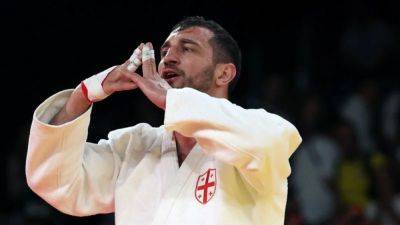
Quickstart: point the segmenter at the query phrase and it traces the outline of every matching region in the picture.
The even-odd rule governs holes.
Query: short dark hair
[[[234,79],[229,86],[229,92],[232,92],[237,83],[240,76],[241,70],[241,52],[239,47],[237,43],[233,37],[221,26],[213,20],[207,20],[203,17],[199,16],[191,16],[193,17],[188,17],[179,22],[173,27],[172,31],[180,31],[185,30],[192,27],[200,27],[205,28],[211,31],[214,36],[210,40],[210,44],[213,49],[213,60],[214,64],[223,63],[233,63],[236,68],[236,75]]]

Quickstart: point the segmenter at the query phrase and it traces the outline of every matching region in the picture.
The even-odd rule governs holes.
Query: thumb
[[[162,109],[165,109],[165,94],[162,93],[164,89],[153,81],[143,77],[135,73],[136,74],[132,74],[131,78],[134,83],[136,83],[146,97],[158,107]]]
[[[129,78],[141,88],[143,88],[145,85],[147,81],[145,78],[136,73],[134,73],[130,75]]]

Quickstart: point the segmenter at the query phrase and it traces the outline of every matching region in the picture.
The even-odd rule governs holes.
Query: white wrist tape
[[[141,65],[142,61],[141,62],[142,54],[142,53],[140,49],[135,49],[135,50],[129,59],[130,63],[127,67],[128,70],[133,72]]]
[[[155,59],[155,57],[154,50],[150,49],[148,46],[144,46],[143,49],[142,56],[142,60],[143,62],[148,60],[151,59]]]
[[[84,94],[87,98],[89,101],[94,102],[99,101],[109,96],[105,93],[103,89],[102,84],[104,80],[107,76],[116,66],[112,67],[107,69],[82,81],[82,89]]]

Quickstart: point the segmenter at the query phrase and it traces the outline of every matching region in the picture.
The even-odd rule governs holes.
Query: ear
[[[222,64],[218,64],[216,70],[216,78],[215,82],[217,86],[226,86],[235,78],[236,74],[236,66],[232,63],[220,63]]]

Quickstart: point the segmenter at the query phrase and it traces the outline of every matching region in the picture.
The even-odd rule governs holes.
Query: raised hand
[[[81,84],[77,86],[62,109],[53,117],[49,123],[53,125],[59,125],[73,120],[87,111],[93,102],[100,101],[109,95],[117,91],[127,90],[131,90],[137,87],[132,77],[139,76],[133,72],[135,71],[141,62],[135,61],[132,59],[136,57],[132,57],[121,65],[116,67],[113,69],[111,68],[98,74],[88,78],[81,82]],[[138,48],[140,52],[145,44],[141,44]],[[140,54],[136,58],[141,59]],[[136,65],[131,65],[133,61]],[[94,85],[94,91],[91,89]],[[107,71],[112,69],[112,72]]]
[[[134,75],[139,75],[135,73],[135,71],[139,65],[138,61],[135,60],[134,57],[132,57],[124,63],[118,66],[111,71],[105,79],[102,84],[104,92],[109,95],[113,94],[114,92],[130,90],[137,88],[137,86],[133,80]],[[143,43],[138,46],[138,47],[134,54],[139,50],[142,51],[143,49],[144,44]]]
[[[147,43],[147,44],[143,46],[142,53],[142,63],[143,77],[135,73],[131,76],[129,76],[132,80],[142,91],[147,97],[153,103],[160,108],[165,110],[166,98],[167,90],[171,88],[171,87],[165,80],[161,78],[157,71],[156,66],[153,47],[151,43]]]

